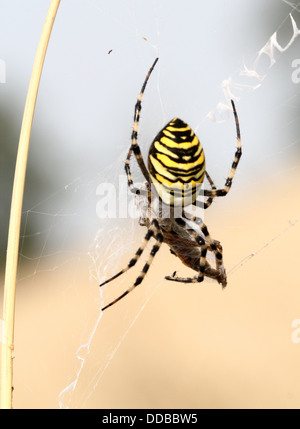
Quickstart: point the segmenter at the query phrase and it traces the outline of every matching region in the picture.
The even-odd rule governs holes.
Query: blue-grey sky
[[[232,161],[236,139],[234,121],[231,113],[220,123],[207,119],[208,113],[216,113],[219,103],[227,103],[226,94],[235,98],[240,121],[244,153],[235,185],[235,199],[253,191],[261,181],[275,181],[299,166],[295,156],[299,143],[295,130],[299,113],[299,84],[292,81],[292,61],[299,57],[300,37],[296,38],[286,52],[273,51],[275,63],[270,69],[268,55],[262,55],[255,70],[265,77],[258,88],[258,79],[242,74],[247,69],[252,72],[259,52],[276,31],[280,46],[285,46],[293,35],[290,12],[300,29],[299,12],[282,0],[202,1],[157,0],[139,1],[63,0],[59,7],[47,53],[38,96],[30,146],[28,178],[35,172],[33,181],[41,186],[25,186],[25,210],[44,210],[44,202],[48,202],[46,209],[54,213],[73,211],[72,203],[53,197],[72,184],[68,189],[79,198],[76,204],[83,207],[99,180],[112,181],[118,172],[123,173],[123,161],[129,146],[134,104],[146,74],[155,57],[159,55],[159,61],[146,90],[140,125],[140,141],[144,157],[154,136],[172,117],[179,116],[195,129],[206,153],[207,167],[218,186],[222,186]],[[0,104],[14,124],[14,140],[9,143],[11,152],[16,152],[26,93],[37,47],[50,1],[42,0],[0,0],[0,57],[5,66],[5,83],[0,84]],[[216,119],[220,122],[225,111],[221,110]],[[93,205],[94,194],[89,201]]]

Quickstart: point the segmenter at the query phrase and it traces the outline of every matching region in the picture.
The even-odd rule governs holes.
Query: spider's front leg
[[[132,132],[131,137],[131,144],[125,163],[125,170],[127,177],[128,182],[128,186],[131,191],[136,194],[141,194],[145,195],[145,193],[139,189],[134,185],[131,173],[130,164],[130,160],[133,151],[139,166],[147,182],[150,182],[150,178],[149,173],[144,162],[138,142],[138,133],[140,114],[142,106],[142,100],[145,89],[150,76],[159,58],[156,58],[153,64],[149,70],[138,97],[135,107],[134,112],[134,119]]]
[[[238,116],[236,110],[235,105],[233,100],[231,100],[232,107],[236,125],[237,142],[237,146],[233,161],[227,178],[223,189],[216,189],[215,187],[210,190],[204,190],[204,196],[206,196],[213,199],[213,198],[221,196],[226,196],[230,190],[234,176],[242,154],[241,136],[240,131]]]

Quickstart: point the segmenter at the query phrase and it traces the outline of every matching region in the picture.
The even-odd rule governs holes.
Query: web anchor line
[[[293,221],[289,221],[289,225],[287,227],[257,250],[251,253],[243,258],[228,271],[228,275],[232,274],[248,262],[255,256],[264,250],[270,245],[277,240],[289,230],[296,225],[299,220],[299,218]]]

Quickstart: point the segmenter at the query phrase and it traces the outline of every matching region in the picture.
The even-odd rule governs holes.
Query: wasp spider
[[[192,283],[202,282],[205,276],[214,279],[224,287],[227,285],[226,272],[223,264],[222,247],[219,241],[212,239],[206,226],[200,217],[190,215],[184,210],[188,204],[199,205],[197,199],[205,176],[211,188],[203,191],[206,200],[202,205],[203,209],[209,208],[214,198],[227,195],[231,187],[233,178],[241,156],[241,142],[238,118],[233,100],[231,102],[236,125],[237,141],[237,149],[224,188],[217,189],[205,168],[205,159],[203,149],[199,140],[192,130],[185,122],[178,118],[172,119],[157,135],[151,145],[148,156],[148,169],[146,168],[137,139],[142,97],[149,78],[159,58],[157,58],[148,72],[135,106],[133,128],[130,147],[125,164],[125,169],[130,190],[136,195],[138,205],[141,213],[140,224],[146,226],[148,230],[141,245],[126,267],[100,285],[104,285],[120,276],[134,266],[142,254],[147,244],[152,237],[155,241],[145,265],[134,283],[122,294],[103,308],[102,311],[114,304],[124,297],[142,282],[155,256],[163,242],[169,245],[171,253],[178,257],[186,265],[198,273],[192,277],[184,278],[176,276],[176,272],[164,278],[177,282]],[[129,164],[133,152],[146,180],[145,184],[139,189],[134,185]],[[210,265],[206,258],[208,250],[214,255],[215,267]]]

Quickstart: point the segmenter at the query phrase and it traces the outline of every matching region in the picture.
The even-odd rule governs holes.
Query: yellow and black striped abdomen
[[[198,196],[205,172],[205,159],[203,150],[200,142],[191,128],[182,120],[175,118],[170,121],[158,134],[153,141],[149,150],[148,161],[148,167],[151,179],[154,184],[159,195],[165,204],[173,206],[185,206],[194,202]]]

